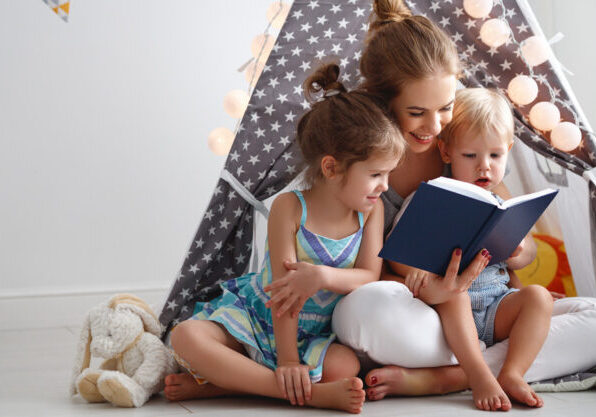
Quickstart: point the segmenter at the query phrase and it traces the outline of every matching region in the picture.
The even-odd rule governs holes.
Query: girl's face
[[[423,79],[410,81],[404,84],[401,93],[390,102],[390,108],[397,120],[403,135],[407,142],[409,151],[415,153],[421,153],[430,149],[436,144],[437,136],[446,124],[451,120],[456,88],[456,77],[452,75],[439,74]]]
[[[470,130],[461,129],[461,133],[456,131],[456,136],[449,145],[445,145],[443,141],[438,142],[444,162],[451,163],[452,176],[455,179],[474,184],[490,191],[502,181],[505,172],[508,154],[511,145],[496,133],[491,133],[480,135]]]
[[[367,212],[371,211],[382,193],[388,189],[388,180],[390,172],[397,166],[397,159],[392,155],[376,154],[364,161],[356,162],[350,166],[341,179],[342,184],[340,188],[338,197],[344,204],[354,210],[361,212]]]

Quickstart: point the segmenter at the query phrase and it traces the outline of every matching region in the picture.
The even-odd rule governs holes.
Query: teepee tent
[[[332,2],[295,0],[251,97],[211,200],[163,308],[160,319],[168,331],[177,323],[191,316],[196,302],[208,300],[218,293],[220,282],[247,272],[254,247],[255,217],[260,213],[266,217],[268,212],[264,201],[284,188],[300,171],[299,153],[293,141],[297,120],[310,107],[303,97],[302,82],[320,62],[334,60],[340,64],[342,81],[349,90],[361,82],[358,68],[371,10],[371,0],[351,0]],[[444,29],[454,40],[466,68],[462,83],[466,86],[482,86],[496,88],[506,92],[510,81],[518,74],[525,74],[537,83],[538,97],[531,102],[550,101],[559,109],[561,119],[581,128],[581,144],[577,149],[567,152],[555,149],[541,132],[533,128],[528,117],[530,106],[516,106],[516,140],[523,143],[515,160],[525,168],[536,153],[564,168],[563,175],[553,176],[522,172],[532,188],[537,181],[555,181],[561,189],[561,194],[556,200],[569,257],[579,295],[596,296],[595,266],[596,182],[594,167],[596,163],[596,140],[555,59],[532,67],[520,49],[526,39],[535,34],[543,36],[527,3],[522,0],[495,0],[489,18],[471,18],[464,9],[462,0],[431,1],[416,0],[406,2],[414,14],[423,14]],[[503,45],[490,47],[480,37],[483,24],[492,18],[498,19],[497,28],[507,26],[511,32]]]

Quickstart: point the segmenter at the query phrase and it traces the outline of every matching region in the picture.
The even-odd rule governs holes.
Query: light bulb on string
[[[208,138],[208,145],[211,151],[217,155],[227,155],[233,143],[234,137],[234,133],[230,129],[223,127],[219,127],[214,129],[209,133]]]
[[[264,68],[264,63],[255,59],[246,67],[245,72],[245,78],[248,83],[251,84],[251,89],[255,85],[260,75]]]
[[[480,30],[480,37],[483,42],[490,47],[496,48],[507,42],[509,38],[510,34],[510,30],[508,25],[505,21],[501,19],[496,18],[494,19],[490,19],[483,23]]]
[[[523,56],[527,63],[531,66],[536,66],[541,64],[548,60],[550,56],[550,50],[549,46],[547,42],[544,38],[537,36],[532,36],[523,41],[521,47],[521,51]]]
[[[273,47],[275,42],[275,38],[268,34],[259,34],[253,38],[251,45],[251,51],[254,58],[265,63]]]
[[[493,7],[493,0],[463,0],[463,7],[466,13],[470,16],[474,18],[486,18],[489,14]]]
[[[224,98],[223,105],[225,111],[232,117],[237,119],[242,117],[247,107],[249,100],[249,96],[245,91],[236,89],[228,92]]]
[[[538,87],[535,81],[531,77],[524,75],[518,75],[511,80],[508,85],[507,91],[510,98],[515,104],[522,106],[530,103],[536,99],[538,92]]]
[[[562,122],[553,128],[550,134],[551,144],[556,148],[562,151],[568,152],[573,150],[579,146],[582,136],[580,129],[574,124],[570,122]]]
[[[267,20],[271,23],[271,26],[277,29],[281,29],[284,23],[289,12],[290,8],[289,4],[281,1],[275,1],[274,3],[270,4],[266,12],[266,16]]]
[[[537,102],[531,109],[529,113],[529,119],[531,124],[537,129],[543,131],[550,131],[560,122],[560,112],[556,105],[549,102]]]

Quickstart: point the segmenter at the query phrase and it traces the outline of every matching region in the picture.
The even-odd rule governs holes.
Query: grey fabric
[[[224,167],[258,200],[262,201],[279,191],[294,178],[300,169],[299,151],[294,144],[295,131],[298,120],[309,107],[303,95],[302,83],[320,63],[335,60],[341,67],[341,80],[349,90],[361,82],[358,67],[364,37],[368,28],[367,20],[371,10],[371,2],[366,0],[353,0],[329,3],[320,1],[296,1],[293,4],[264,69],[254,89],[247,109]],[[254,209],[221,177],[161,313],[160,320],[168,333],[175,324],[187,318],[192,314],[196,301],[206,301],[218,294],[220,281],[242,275],[246,271],[251,253]]]
[[[579,391],[592,389],[596,389],[596,367],[587,371],[557,378],[536,382],[530,384],[533,389],[538,392],[560,392]]]

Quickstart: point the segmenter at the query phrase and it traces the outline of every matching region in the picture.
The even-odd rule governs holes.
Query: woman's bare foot
[[[504,391],[515,401],[528,406],[538,408],[544,405],[542,398],[538,396],[532,388],[526,383],[521,375],[513,373],[504,373],[502,371],[497,379]]]
[[[371,370],[366,376],[365,380],[368,387],[366,391],[369,400],[382,400],[386,395],[415,396],[441,394],[463,390],[468,388],[467,378],[460,367],[455,367],[451,366],[430,368],[406,368],[392,365],[388,365],[381,368]]]
[[[312,399],[307,402],[308,405],[319,408],[328,408],[341,410],[356,414],[361,412],[365,397],[362,380],[356,377],[351,377],[327,383],[318,383],[312,385]]]
[[[209,383],[199,385],[191,374],[181,373],[179,374],[173,374],[166,376],[164,392],[166,398],[171,401],[179,401],[191,399],[219,397],[235,394],[232,391],[226,390]]]
[[[495,411],[499,410],[503,411],[507,411],[511,409],[511,403],[507,395],[494,377],[493,374],[488,371],[474,376],[470,375],[469,380],[472,391],[474,402],[478,409],[486,411]]]

